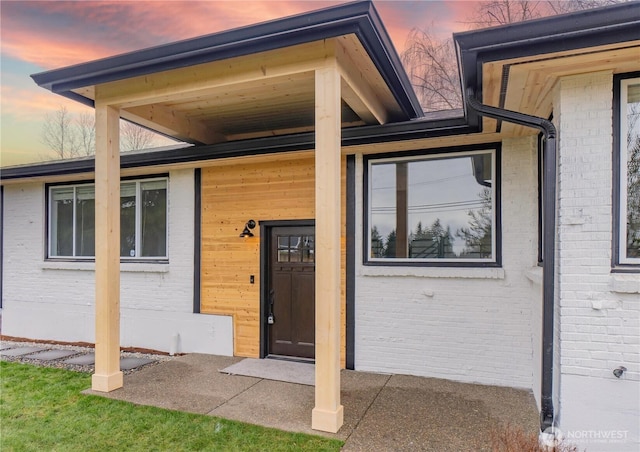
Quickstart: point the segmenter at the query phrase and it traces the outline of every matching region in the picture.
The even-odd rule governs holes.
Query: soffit
[[[406,119],[401,106],[355,33],[334,38],[232,58],[74,89],[74,93],[94,101],[119,106],[122,117],[156,131],[181,140],[198,144],[206,144],[310,131],[314,129],[315,91],[314,71],[326,64],[326,58],[336,58],[342,79],[342,127],[392,122]]]
[[[488,62],[483,64],[483,103],[548,119],[553,109],[553,90],[560,77],[604,71],[609,71],[613,74],[631,72],[640,70],[640,41],[631,41],[622,43],[520,58]],[[532,129],[503,122],[499,127],[503,135],[510,136],[527,135],[538,132]],[[495,131],[498,125],[495,119],[483,118],[483,131]]]

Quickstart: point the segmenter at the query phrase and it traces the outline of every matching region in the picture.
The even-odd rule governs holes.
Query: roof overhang
[[[462,78],[463,94],[466,98],[468,88],[472,88],[479,100],[484,104],[541,117],[548,118],[552,111],[552,89],[560,77],[590,72],[606,71],[617,73],[636,71],[640,69],[640,5],[636,1],[617,5],[475,31],[454,34]],[[484,119],[481,124],[479,117],[472,111],[466,111],[469,124],[514,135],[532,132],[517,126],[505,124],[506,130],[493,119]]]

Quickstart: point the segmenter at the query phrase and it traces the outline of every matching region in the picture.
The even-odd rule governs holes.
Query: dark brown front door
[[[315,358],[315,227],[273,227],[270,234],[269,277],[267,308],[267,321],[269,354],[305,358]]]

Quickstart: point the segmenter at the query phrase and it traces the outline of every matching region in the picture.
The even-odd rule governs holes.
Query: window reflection
[[[313,235],[307,236],[296,235],[294,236],[278,236],[277,239],[278,248],[277,253],[277,260],[282,263],[286,262],[299,263],[311,263],[315,262],[315,254],[314,237]]]
[[[120,187],[120,257],[132,258],[157,257],[163,258],[167,256],[167,192],[168,186],[166,178],[122,183]],[[50,188],[49,241],[49,257],[67,257],[92,258],[95,254],[95,187],[92,183],[77,186],[55,187]]]
[[[462,260],[495,260],[494,202],[495,178],[494,161],[495,151],[477,151],[464,154],[451,154],[422,158],[371,161],[370,169],[369,216],[370,220],[369,255],[371,259]]]
[[[627,87],[626,110],[626,137],[621,141],[626,143],[627,152],[622,155],[621,161],[623,173],[626,172],[626,178],[621,178],[621,192],[626,195],[626,235],[626,249],[622,250],[625,258],[634,262],[640,260],[640,84],[632,84]]]

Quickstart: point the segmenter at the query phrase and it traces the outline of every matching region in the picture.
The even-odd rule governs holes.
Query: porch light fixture
[[[242,238],[247,237],[253,237],[254,235],[250,230],[256,227],[256,223],[254,220],[249,220],[245,225],[244,229],[240,235],[238,236]]]

